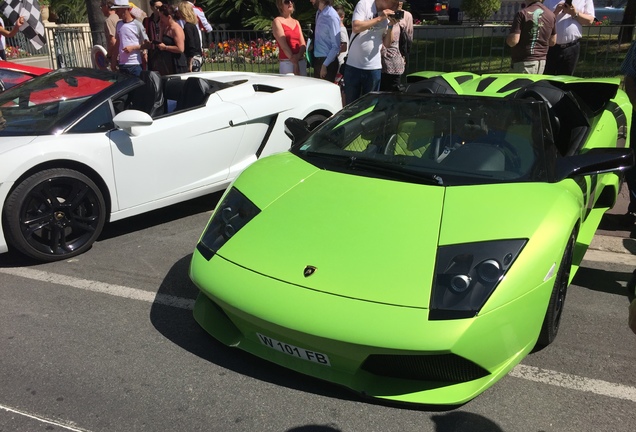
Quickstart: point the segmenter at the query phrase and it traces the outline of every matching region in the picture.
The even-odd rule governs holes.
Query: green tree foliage
[[[87,13],[86,0],[50,0],[50,10],[54,11],[58,18],[58,23],[83,23],[87,22]]]
[[[477,20],[481,26],[484,22],[484,21],[501,8],[501,0],[462,0],[461,10],[471,18]]]

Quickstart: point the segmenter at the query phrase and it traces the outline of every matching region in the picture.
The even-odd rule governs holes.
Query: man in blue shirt
[[[339,63],[337,57],[340,51],[340,19],[338,14],[332,6],[332,0],[309,0],[317,9],[313,43],[313,59],[314,77],[325,79],[334,83],[339,67]]]

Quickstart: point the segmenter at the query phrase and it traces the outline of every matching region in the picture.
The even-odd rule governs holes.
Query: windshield
[[[468,96],[381,93],[368,95],[347,107],[327,121],[305,140],[294,145],[291,152],[320,168],[410,182],[452,185],[523,181],[546,181],[543,130],[541,123],[542,103],[536,101]]]
[[[32,135],[47,133],[56,122],[72,110],[94,95],[122,79],[128,79],[121,75],[88,69],[62,69],[27,81],[0,94],[0,130],[6,133]]]

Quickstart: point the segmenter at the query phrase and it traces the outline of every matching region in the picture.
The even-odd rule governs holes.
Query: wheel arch
[[[103,195],[106,206],[107,223],[109,221],[112,207],[112,204],[110,191],[104,179],[94,169],[83,163],[71,160],[58,159],[56,160],[51,160],[37,164],[26,171],[16,179],[8,194],[8,196],[27,178],[36,173],[48,169],[61,168],[75,170],[89,177],[98,187]]]
[[[322,108],[318,108],[311,111],[303,117],[306,118],[316,115],[322,115],[326,117],[327,118],[332,117],[333,113],[326,109]]]

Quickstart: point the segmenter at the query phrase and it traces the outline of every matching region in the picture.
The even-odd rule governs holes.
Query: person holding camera
[[[344,74],[346,103],[350,104],[366,93],[380,89],[382,65],[381,52],[382,46],[390,47],[393,40],[393,29],[400,21],[394,18],[394,13],[398,8],[398,0],[360,0],[356,5],[352,17],[352,34]]]
[[[595,16],[593,0],[544,0],[544,5],[553,11],[556,17],[556,27],[557,37],[556,44],[549,49],[546,59],[546,65],[544,73],[550,75],[573,75],[580,53],[580,42],[582,35],[582,25],[591,25],[594,21]]]
[[[514,73],[543,74],[546,63],[546,57],[550,46],[554,46],[557,40],[556,27],[556,18],[553,12],[543,4],[541,0],[531,1],[528,6],[522,9],[516,14],[509,34],[506,39],[507,45],[511,47],[512,69]]]

